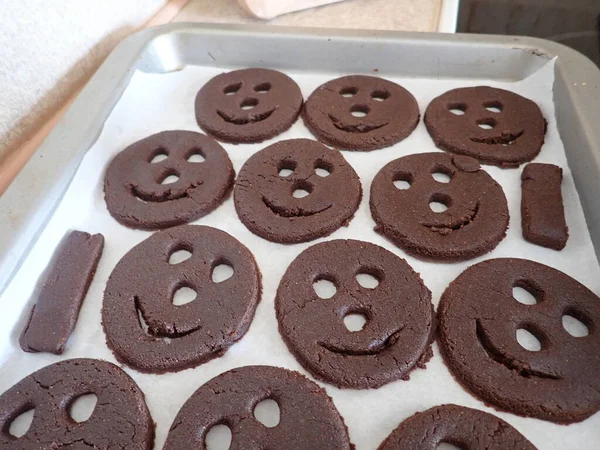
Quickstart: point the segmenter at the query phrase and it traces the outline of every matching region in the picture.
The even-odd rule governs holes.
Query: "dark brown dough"
[[[362,195],[362,188],[357,174],[339,152],[333,151],[318,142],[307,139],[294,139],[278,142],[269,146],[250,157],[241,169],[234,188],[234,201],[237,214],[246,227],[255,234],[273,242],[288,243],[304,242],[328,235],[340,227],[348,224],[359,205]],[[293,193],[297,190],[303,190],[309,193],[305,198],[294,198]],[[291,173],[280,176],[282,169]]]
[[[408,253],[420,258],[444,262],[461,261],[482,255],[494,249],[505,236],[509,221],[507,201],[499,184],[485,172],[474,158],[437,152],[405,156],[390,162],[379,171],[372,182],[370,204],[371,212],[376,224],[375,230],[389,239]],[[448,209],[443,212],[434,212],[430,207],[430,201],[444,204]],[[446,183],[435,180],[433,173],[445,175],[451,179]],[[406,189],[397,188],[394,182],[404,182]]]
[[[352,240],[335,240],[314,245],[300,254],[287,269],[278,288],[275,303],[280,332],[289,349],[303,366],[317,378],[342,388],[366,389],[379,387],[396,379],[408,379],[408,373],[416,367],[423,367],[432,354],[430,348],[434,327],[431,294],[418,275],[405,261],[381,247],[370,243]],[[328,280],[336,286],[336,292],[333,297],[325,299],[318,296],[313,285],[317,280]],[[343,318],[349,314],[362,314],[367,320],[363,330],[352,332],[346,328]],[[360,272],[375,277],[379,284],[372,289],[362,287],[355,278]]]
[[[231,430],[232,440],[229,450],[261,450],[265,449],[306,450],[350,450],[355,447],[349,442],[347,429],[342,418],[324,389],[297,372],[271,366],[248,366],[228,371],[212,379],[198,389],[187,401],[177,415],[171,427],[163,450],[178,450],[192,448],[206,450],[205,437],[213,425],[226,424]],[[280,411],[280,422],[274,427],[268,428],[255,418],[253,413],[255,405],[266,399],[271,399],[278,403]]]
[[[415,128],[419,120],[419,109],[415,98],[403,87],[382,78],[360,75],[353,75],[339,78],[326,82],[314,91],[306,102],[303,114],[304,122],[311,132],[323,143],[345,150],[367,151],[390,146],[406,138]]]
[[[446,362],[456,378],[469,390],[486,402],[509,412],[559,423],[569,423],[582,421],[600,409],[600,334],[597,327],[600,322],[600,299],[584,286],[566,274],[545,265],[522,259],[508,258],[485,261],[469,267],[444,291],[438,311],[440,346]],[[562,325],[562,315],[574,317],[587,326],[590,335],[574,338]],[[518,329],[526,329],[541,342],[541,351],[526,350],[517,342],[516,333]],[[513,297],[513,287],[526,288],[536,299],[538,304],[522,304]]]
[[[38,294],[27,323],[21,334],[19,342],[22,349],[27,352],[47,352],[57,354],[62,354],[67,342],[75,327],[79,313],[103,250],[104,238],[101,234],[92,235],[79,231],[72,231],[63,240],[59,246],[53,259],[48,273]]]
[[[303,98],[299,87],[293,80],[283,73],[269,69],[251,68],[224,73],[214,77],[201,88],[197,95],[195,102],[196,119],[199,126],[207,133],[223,141],[234,143],[242,143],[261,142],[277,135],[288,129],[296,121],[303,103]]]
[[[484,86],[453,89],[434,99],[428,106],[425,113],[424,122],[437,147],[450,152],[473,157],[485,164],[491,164],[505,168],[515,167],[536,157],[539,153],[543,143],[546,129],[546,122],[537,104],[526,98],[506,90]]]
[[[448,404],[431,408],[425,411],[417,413],[402,422],[386,439],[377,450],[437,450],[440,443],[448,443],[456,446],[464,450],[536,450],[536,447],[514,428],[503,420],[491,414],[478,410],[456,405]]]
[[[0,447],[5,450],[94,449],[149,450],[153,448],[154,434],[154,425],[145,401],[144,395],[132,378],[114,364],[105,361],[92,359],[69,359],[47,366],[24,378],[0,396]],[[98,399],[91,415],[86,421],[78,423],[72,419],[69,413],[70,407],[77,398],[87,394],[94,394]],[[28,431],[18,439],[8,433],[11,422],[23,413],[34,408],[33,419]]]
[[[132,228],[149,229],[166,228],[195,220],[209,213],[222,203],[232,187],[235,174],[227,153],[217,142],[206,136],[192,131],[174,130],[152,135],[129,146],[114,158],[106,171],[104,189],[107,206],[111,215],[122,224]],[[169,176],[179,177],[174,183],[161,184]],[[156,162],[152,162],[158,155],[167,155],[166,159]]]
[[[560,167],[550,164],[531,163],[526,166],[522,173],[522,198],[521,202],[522,228],[523,237],[531,243],[561,251],[566,245],[568,238],[568,229],[565,218],[563,200],[561,191],[562,171]]]
[[[231,235],[211,227],[191,225],[185,225],[156,233],[130,250],[118,263],[109,278],[105,292],[102,313],[102,322],[108,346],[120,361],[140,371],[158,373],[181,370],[201,364],[221,355],[247,331],[260,298],[260,272],[250,251]],[[192,301],[182,305],[173,305],[175,291],[183,287],[192,288],[198,296]],[[230,279],[217,283],[212,280],[213,268],[223,264],[231,266],[234,272]],[[170,255],[181,249],[192,253],[190,258],[177,264],[169,264]]]

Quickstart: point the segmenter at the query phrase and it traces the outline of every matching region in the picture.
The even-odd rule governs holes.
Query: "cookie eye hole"
[[[279,176],[283,177],[287,177],[291,175],[294,171],[296,168],[296,161],[284,160],[279,163],[278,168],[278,172]]]
[[[197,148],[193,148],[195,149],[191,149],[187,155],[186,160],[191,163],[201,163],[205,162],[206,159],[201,149]]]
[[[483,105],[488,111],[496,113],[500,113],[503,109],[503,105],[500,102],[494,101],[490,102],[487,102]]]
[[[240,108],[243,110],[250,110],[257,106],[259,102],[258,99],[254,98],[245,98],[240,104]]]
[[[370,273],[361,272],[357,274],[355,278],[360,286],[366,289],[370,289],[370,290],[374,289],[379,285],[380,279],[376,276]]]
[[[30,427],[33,420],[34,416],[35,409],[31,407],[26,406],[24,411],[17,415],[15,418],[11,420],[8,429],[8,433],[12,436],[16,438],[20,438],[26,434]]]
[[[148,161],[151,163],[157,163],[167,159],[168,155],[168,152],[163,148],[158,148],[153,152],[150,160]]]
[[[483,119],[478,121],[477,120],[477,125],[481,128],[487,130],[493,129],[496,125],[496,121],[493,119]]]
[[[176,306],[180,306],[184,305],[193,301],[197,298],[197,292],[193,289],[187,285],[183,285],[176,290],[173,295],[172,303]]]
[[[364,117],[369,113],[370,109],[367,105],[355,105],[350,108],[350,112],[352,116],[357,117]]]
[[[214,283],[220,283],[225,281],[232,277],[234,273],[234,269],[228,262],[223,261],[218,263],[213,269],[211,274],[211,278]]]
[[[449,183],[451,179],[452,175],[452,173],[444,167],[440,166],[438,166],[433,169],[432,176],[435,181],[441,183]]]
[[[394,176],[393,181],[393,185],[399,190],[404,190],[409,189],[413,181],[413,176],[407,173],[398,173]]]
[[[315,164],[315,173],[320,177],[326,177],[330,175],[333,171],[333,165],[326,161],[320,160],[318,160]]]
[[[168,264],[175,265],[181,263],[187,260],[192,256],[191,249],[179,247],[173,250],[170,254],[168,260]]]
[[[365,315],[358,313],[350,313],[345,316],[343,320],[346,327],[350,332],[355,332],[362,331],[366,325],[367,319]]]
[[[339,92],[342,97],[349,98],[354,96],[357,94],[358,90],[356,87],[344,87],[346,88],[342,88]]]
[[[313,190],[313,185],[308,182],[304,180],[301,180],[293,184],[293,189],[292,196],[295,198],[303,198],[308,196]]]
[[[172,172],[168,172],[159,180],[159,184],[163,184],[164,185],[168,184],[172,184],[178,181],[179,179],[179,175],[177,172],[171,171]]]
[[[568,309],[562,317],[562,324],[564,329],[573,337],[577,338],[584,337],[589,335],[589,328],[590,322],[588,318],[584,315],[572,309]]]
[[[313,288],[317,296],[322,299],[330,299],[336,294],[337,290],[335,284],[331,280],[323,278],[317,278],[313,283]]]
[[[210,428],[205,436],[204,441],[207,450],[229,450],[232,440],[232,434],[231,430],[227,425],[223,424],[217,424]]]
[[[242,84],[243,83],[235,83],[229,85],[224,88],[223,93],[226,95],[232,95],[234,94],[241,88]]]
[[[436,450],[464,450],[463,448],[447,442],[441,442],[436,448]]]
[[[381,102],[385,100],[390,97],[390,93],[386,91],[382,90],[376,90],[371,93],[371,97],[374,101],[378,101]]]
[[[530,283],[525,280],[518,280],[513,286],[512,294],[514,299],[520,303],[524,305],[535,305],[540,302],[542,296],[542,292]]]
[[[450,206],[451,206],[452,202],[450,197],[446,195],[437,193],[432,195],[430,199],[429,206],[432,211],[436,213],[441,213],[447,211]]]
[[[467,112],[467,108],[466,104],[458,103],[454,103],[456,104],[449,104],[448,109],[452,114],[457,115],[463,115]]]
[[[526,350],[534,352],[540,351],[542,347],[541,339],[537,335],[536,331],[531,328],[528,329],[524,328],[519,328],[516,332],[516,338],[519,344]]]
[[[69,415],[75,422],[80,423],[87,421],[93,413],[98,400],[96,395],[92,393],[81,395],[74,398],[71,402],[68,408]]]
[[[258,93],[264,93],[268,92],[271,88],[272,87],[270,83],[269,82],[265,82],[259,84],[254,87],[254,91]]]
[[[279,424],[280,420],[280,410],[279,406],[275,400],[269,398],[261,401],[255,406],[253,413],[256,420],[268,428],[274,428]]]

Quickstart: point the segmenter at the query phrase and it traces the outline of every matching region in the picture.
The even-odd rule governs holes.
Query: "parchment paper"
[[[102,189],[104,172],[109,160],[130,144],[155,132],[172,129],[199,130],[195,122],[193,106],[197,90],[212,77],[226,69],[194,66],[169,74],[135,73],[129,86],[106,122],[100,137],[85,157],[65,197],[26,261],[1,298],[0,333],[0,392],[4,391],[31,372],[58,360],[77,357],[94,357],[116,362],[106,345],[100,322],[102,297],[107,278],[119,259],[136,244],[149,236],[149,232],[131,230],[117,223],[107,212]],[[520,169],[505,170],[485,165],[485,170],[502,185],[508,201],[511,219],[507,236],[492,253],[470,261],[456,264],[438,264],[420,261],[409,256],[373,231],[374,223],[368,209],[370,184],[377,171],[389,161],[408,154],[437,151],[422,122],[406,140],[389,148],[366,153],[343,152],[361,178],[364,194],[360,207],[350,225],[325,238],[308,243],[286,246],[269,242],[253,235],[239,221],[230,198],[214,212],[196,222],[225,230],[247,245],[255,256],[263,275],[263,297],[248,333],[223,356],[196,368],[165,375],[142,374],[125,367],[146,394],[148,405],[157,426],[156,448],[161,448],[171,423],[181,406],[198,387],[215,376],[234,367],[255,364],[270,364],[304,372],[289,352],[278,333],[273,302],[278,283],[289,263],[304,249],[323,240],[349,238],[371,241],[390,250],[408,261],[432,292],[435,306],[447,285],[467,267],[482,260],[497,257],[522,257],[548,264],[574,277],[595,292],[600,294],[600,273],[579,200],[556,127],[552,97],[554,62],[550,63],[528,78],[516,83],[504,83],[485,80],[466,80],[406,79],[378,74],[402,85],[416,96],[422,115],[432,98],[452,88],[482,84],[505,88],[526,96],[537,102],[548,122],[546,141],[536,162],[556,163],[564,169],[563,192],[570,235],[566,249],[558,252],[533,245],[522,239],[520,221]],[[31,295],[40,274],[44,269],[59,241],[70,228],[104,234],[106,243],[103,256],[64,355],[28,354],[19,349],[17,339],[31,306]],[[322,383],[347,423],[352,441],[358,450],[373,449],[404,419],[416,412],[442,403],[455,403],[488,411],[493,411],[461,388],[446,369],[435,345],[434,356],[425,370],[414,370],[409,381],[396,381],[376,390],[342,390]],[[515,427],[541,449],[591,449],[600,446],[600,413],[582,423],[566,426],[494,412]],[[254,145],[224,145],[237,172],[251,154],[278,140],[311,136],[300,120],[288,131],[267,142]],[[299,72],[287,72],[301,87],[305,98],[320,84],[342,74]]]

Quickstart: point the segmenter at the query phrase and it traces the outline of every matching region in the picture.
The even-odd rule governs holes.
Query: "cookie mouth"
[[[333,206],[331,204],[323,208],[316,210],[307,210],[303,208],[293,207],[284,207],[275,204],[264,196],[263,195],[262,200],[266,207],[274,214],[283,217],[287,218],[302,217],[308,217],[316,215],[324,212]]]
[[[344,124],[341,120],[330,114],[328,116],[335,128],[345,132],[352,133],[362,134],[371,132],[386,126],[390,122],[384,122],[386,123],[376,125],[364,124],[360,124],[354,125]]]
[[[458,219],[454,223],[450,224],[444,224],[424,223],[421,225],[433,232],[435,232],[443,235],[450,234],[451,232],[459,230],[473,223],[476,219],[478,215],[480,206],[478,201],[473,209],[473,210],[463,217]]]
[[[530,366],[527,362],[519,360],[503,353],[502,351],[496,348],[486,334],[479,319],[476,319],[476,336],[482,347],[488,356],[495,361],[510,370],[525,378],[539,378],[556,380],[560,380],[563,378],[558,375],[533,369]]]
[[[219,110],[216,111],[217,113],[225,122],[236,125],[243,125],[261,122],[267,119],[272,115],[276,108],[270,110],[263,113],[257,114],[249,114],[244,117],[239,117],[231,115],[223,111]]]
[[[137,314],[140,327],[144,334],[152,338],[162,340],[169,342],[170,340],[183,337],[198,331],[201,327],[197,326],[185,331],[178,331],[176,324],[170,324],[154,323],[148,320],[145,316],[138,297],[136,296],[133,301],[134,301],[135,309]]]
[[[524,134],[524,129],[516,133],[503,133],[498,136],[490,136],[485,138],[481,138],[471,137],[470,139],[472,142],[485,144],[490,145],[502,145],[506,146],[515,144],[520,137]]]
[[[388,334],[384,338],[378,339],[373,339],[366,349],[353,349],[338,345],[325,342],[318,342],[318,345],[334,353],[345,355],[360,356],[376,355],[382,352],[396,343],[404,327],[404,326],[397,328]]]
[[[143,191],[134,185],[130,186],[130,191],[133,196],[142,202],[147,203],[158,203],[177,200],[190,197],[190,192],[201,185],[203,184],[201,181],[193,183],[183,191],[181,188],[177,189],[164,189],[161,194],[154,192]]]

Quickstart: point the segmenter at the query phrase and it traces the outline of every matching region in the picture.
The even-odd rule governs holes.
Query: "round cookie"
[[[437,147],[450,152],[473,157],[485,164],[490,164],[502,167],[517,167],[522,163],[532,160],[539,154],[546,130],[546,122],[537,104],[526,98],[506,90],[484,86],[452,89],[434,99],[427,107],[424,118],[425,125]]]
[[[216,76],[206,83],[198,92],[195,102],[195,110],[197,123],[205,132],[223,141],[234,143],[247,143],[260,142],[275,136],[290,128],[299,115],[303,100],[302,94],[297,84],[288,76],[278,71],[267,69],[251,68],[224,73]]]
[[[314,135],[323,143],[345,150],[368,151],[390,146],[406,138],[415,128],[419,120],[419,111],[417,102],[410,92],[395,83],[381,78],[361,75],[353,75],[339,78],[326,82],[315,90],[306,101],[303,116],[305,124]]]
[[[225,232],[207,226],[185,225],[156,233],[132,248],[118,263],[108,279],[102,310],[102,322],[108,346],[120,361],[142,372],[160,373],[180,370],[198,365],[221,355],[247,331],[260,298],[260,272],[252,255],[244,245]],[[189,288],[196,292],[194,301],[178,305],[173,303],[175,292],[181,288]],[[233,270],[231,277],[220,281],[214,278],[214,269],[222,265],[229,265]],[[189,259],[176,263],[172,255],[182,250],[192,253]]]
[[[376,223],[375,231],[385,236],[408,253],[419,258],[444,262],[462,261],[482,255],[492,250],[505,236],[509,221],[509,213],[506,199],[501,186],[482,169],[474,158],[437,152],[405,156],[390,162],[379,171],[372,182],[370,202],[371,213]],[[432,206],[446,206],[446,211],[433,211]]]
[[[187,401],[177,415],[171,427],[163,450],[178,450],[191,447],[206,450],[206,436],[214,425],[225,424],[231,431],[230,450],[284,449],[289,450],[349,450],[355,448],[350,442],[345,424],[325,390],[299,373],[280,368],[267,366],[247,366],[228,371],[212,379],[198,389]],[[280,412],[279,423],[273,427],[267,427],[257,420],[253,412],[256,405],[266,399],[274,400],[278,405]]]
[[[597,329],[600,319],[600,299],[584,286],[569,276],[553,268],[525,259],[508,258],[487,260],[470,267],[451,283],[442,296],[438,312],[440,348],[447,364],[459,382],[484,401],[509,412],[559,423],[569,423],[581,421],[600,410],[600,334]],[[589,336],[575,337],[567,332],[562,323],[563,314],[575,317],[589,328]],[[515,336],[519,329],[524,329],[535,336],[541,344],[540,351],[530,351],[521,346]],[[524,288],[534,296],[538,304],[524,304],[513,298],[513,287]]]
[[[293,243],[304,242],[328,235],[340,227],[348,224],[358,207],[362,196],[362,189],[358,175],[340,153],[329,149],[320,143],[307,139],[293,139],[275,143],[256,153],[248,159],[241,169],[234,188],[234,203],[238,216],[247,228],[255,234],[270,241],[282,243]],[[308,195],[302,197],[296,197],[298,191]]]
[[[24,378],[0,396],[0,447],[5,450],[71,448],[123,448],[139,450],[149,450],[153,448],[154,434],[154,425],[145,401],[144,395],[132,378],[117,366],[106,361],[91,359],[69,359],[47,366]],[[98,398],[90,417],[82,422],[76,422],[69,411],[76,399],[87,394],[93,394]],[[34,408],[32,422],[25,434],[18,438],[8,433],[11,422],[23,413]]]
[[[441,443],[448,443],[466,450],[536,450],[536,447],[514,428],[503,420],[491,414],[478,410],[451,404],[434,407],[422,412],[417,413],[402,422],[386,439],[377,450],[436,450]]]
[[[352,240],[334,240],[315,245],[302,252],[289,266],[278,287],[275,304],[280,333],[290,350],[303,367],[317,378],[341,388],[363,389],[376,388],[398,379],[408,379],[408,373],[416,367],[423,367],[431,355],[431,344],[434,328],[431,294],[418,275],[404,260],[381,247],[370,243]],[[367,321],[361,331],[351,331],[345,326],[344,318],[352,314],[362,315]],[[314,284],[322,279],[335,285],[335,294],[328,299],[318,294]],[[375,278],[378,284],[364,287],[358,281],[358,274],[365,274]]]
[[[150,136],[131,145],[117,155],[111,162],[106,172],[104,187],[105,198],[109,212],[118,222],[131,228],[150,229],[166,228],[195,220],[209,213],[222,203],[232,187],[235,173],[226,151],[214,140],[199,133],[180,130],[163,132]],[[174,181],[169,183],[173,177],[177,177]]]

